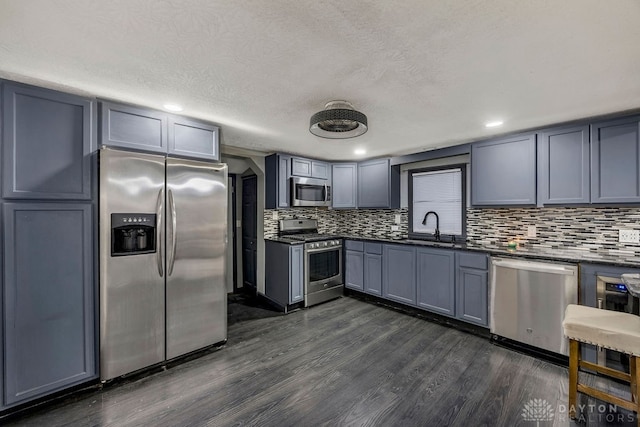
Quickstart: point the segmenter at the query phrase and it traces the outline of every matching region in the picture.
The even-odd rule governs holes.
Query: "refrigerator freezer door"
[[[167,258],[166,290],[167,344],[166,356],[168,360],[226,339],[227,323],[225,276],[225,265],[227,214],[227,165],[218,165],[186,160],[167,158],[167,242],[166,246]]]
[[[164,203],[165,157],[107,149],[100,151],[100,375],[103,381],[164,361],[165,354],[164,277],[163,241],[164,217],[162,213]],[[156,214],[156,252],[126,256],[111,256],[111,217],[112,213],[129,213]]]

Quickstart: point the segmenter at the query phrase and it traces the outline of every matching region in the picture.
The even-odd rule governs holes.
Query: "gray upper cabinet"
[[[384,245],[383,250],[383,296],[388,299],[411,305],[416,305],[416,251],[415,247],[403,245]]]
[[[455,316],[455,252],[448,250],[425,248],[418,247],[416,252],[417,266],[417,302],[418,306],[444,315]]]
[[[478,142],[471,145],[471,203],[475,206],[527,205],[535,205],[536,201],[536,134],[524,134],[493,140]]]
[[[219,144],[219,127],[210,124],[194,120],[174,116],[169,118],[168,125],[168,153],[172,155],[217,161],[220,161]]]
[[[313,160],[311,163],[311,177],[319,179],[330,179],[330,165],[327,163]]]
[[[48,199],[91,200],[91,154],[95,149],[95,114],[93,100],[41,88],[6,82],[2,83],[2,133],[3,197],[15,199]]]
[[[168,136],[167,127],[168,115],[162,112],[131,106],[102,101],[100,105],[100,129],[101,145],[111,146],[162,153],[167,153],[167,146]]]
[[[330,175],[330,166],[328,163],[320,161],[301,158],[293,157],[291,159],[291,175],[293,176],[308,177],[320,179],[329,179]]]
[[[269,209],[284,208],[290,207],[290,192],[291,190],[289,182],[290,174],[290,167],[291,157],[286,155],[278,154],[273,154],[265,158],[265,208]]]
[[[3,305],[5,405],[12,406],[74,385],[98,376],[95,361],[95,323],[92,207],[90,203],[5,203],[3,209],[4,254],[5,258]]]
[[[542,205],[559,204],[577,204],[590,202],[590,179],[589,126],[584,125],[546,130],[538,134],[537,148],[538,152],[538,203]]]
[[[591,201],[595,203],[640,203],[640,115],[621,119],[606,121],[592,124],[591,133]]]
[[[291,175],[295,176],[306,177],[312,177],[312,164],[311,160],[292,157],[291,162]]]
[[[337,208],[357,208],[357,163],[339,163],[332,165],[332,207]]]
[[[357,192],[358,201],[356,205],[360,208],[392,208],[399,207],[399,167],[391,168],[389,159],[376,159],[369,161],[358,163]]]

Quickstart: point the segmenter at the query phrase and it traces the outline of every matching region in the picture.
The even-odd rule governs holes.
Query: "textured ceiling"
[[[366,157],[415,152],[479,139],[490,135],[640,107],[640,0],[561,0],[546,1],[410,0],[399,1],[305,0],[214,1],[210,0],[0,0],[0,76],[7,78],[160,108],[168,100],[185,106],[184,114],[216,122],[222,127],[222,144],[264,151],[283,151],[330,159],[352,159],[354,148],[367,148]],[[346,99],[369,117],[369,133],[355,139],[334,141],[314,137],[308,130],[309,117],[333,99]],[[502,128],[487,130],[483,124],[496,118],[506,121]]]

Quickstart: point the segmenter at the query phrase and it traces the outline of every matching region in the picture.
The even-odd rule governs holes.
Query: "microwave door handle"
[[[328,186],[325,182],[324,187],[324,193],[325,197],[324,198],[324,202],[328,202],[329,201]]]

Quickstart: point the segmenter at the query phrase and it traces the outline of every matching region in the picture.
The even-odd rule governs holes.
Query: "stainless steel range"
[[[305,278],[304,295],[305,307],[313,305],[339,297],[343,295],[342,248],[342,240],[339,236],[319,234],[317,230],[317,220],[301,219],[280,220],[280,236],[296,241],[304,242],[304,274]]]

